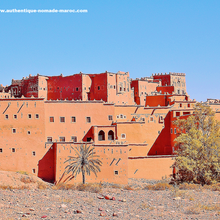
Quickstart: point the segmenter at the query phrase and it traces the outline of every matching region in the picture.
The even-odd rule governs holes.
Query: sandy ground
[[[156,191],[139,189],[145,184],[143,180],[139,181],[130,181],[130,185],[136,190],[127,190],[120,186],[114,188],[105,186],[95,192],[81,191],[69,189],[70,190],[58,190],[53,186],[47,183],[47,189],[43,189],[45,185],[43,181],[36,177],[32,177],[16,173],[2,171],[0,174],[0,219],[89,219],[176,219],[220,219],[220,195],[219,191],[214,191],[205,189],[195,190],[181,190],[177,189],[161,190]],[[12,189],[17,187],[22,189]],[[8,189],[5,189],[6,184]]]

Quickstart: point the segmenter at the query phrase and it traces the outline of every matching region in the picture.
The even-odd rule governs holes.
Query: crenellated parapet
[[[185,73],[180,73],[171,72],[167,73],[163,73],[165,74],[161,73],[153,73],[152,76],[160,76],[167,75],[180,76],[185,76]]]

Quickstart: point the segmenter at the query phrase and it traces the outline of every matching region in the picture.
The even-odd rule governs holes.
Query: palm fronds
[[[75,148],[73,148],[75,152],[76,156],[75,157],[71,156],[69,156],[69,159],[65,161],[65,163],[69,163],[65,168],[65,170],[67,174],[71,173],[71,178],[73,178],[73,176],[77,176],[80,172],[81,174],[82,172],[83,184],[85,184],[85,173],[88,175],[90,175],[92,171],[97,177],[97,173],[101,171],[100,168],[101,165],[102,167],[102,163],[103,162],[96,157],[100,157],[95,153],[94,148],[83,144]]]

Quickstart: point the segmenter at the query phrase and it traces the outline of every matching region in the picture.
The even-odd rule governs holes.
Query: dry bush
[[[12,187],[11,186],[1,185],[0,184],[0,189],[4,190],[8,189],[12,189]]]
[[[154,190],[154,185],[146,185],[142,188],[145,190]]]
[[[172,196],[174,197],[178,197],[185,198],[187,194],[188,193],[184,190],[179,190],[179,188],[173,188],[172,191]]]
[[[165,182],[160,182],[158,183],[157,183],[153,185],[146,185],[145,184],[144,189],[151,190],[164,190],[171,189],[174,187],[169,184]]]
[[[17,171],[16,173],[22,174],[25,175],[30,175],[25,171]]]
[[[143,209],[148,209],[150,206],[149,205],[145,203],[141,203],[140,208]]]
[[[217,184],[208,185],[204,185],[203,187],[204,189],[208,189],[214,191],[220,191],[220,183],[215,183]]]
[[[1,184],[0,189],[7,190],[11,190],[15,189],[19,190],[30,189],[30,187],[25,185],[19,186],[11,186],[7,185],[9,186],[2,185]]]
[[[52,189],[55,190],[66,190],[75,189],[75,186],[72,184],[59,183],[59,184],[53,186]]]
[[[190,196],[188,197],[190,201],[194,201],[195,200],[194,197]]]
[[[92,205],[96,204],[94,202],[94,198],[90,197],[85,201],[89,204]]]
[[[125,188],[123,189],[128,190],[133,190],[133,188],[131,186],[127,185],[123,187]]]
[[[20,181],[26,184],[29,183],[36,183],[36,179],[35,181],[32,177],[28,176],[22,176],[20,179]]]
[[[13,189],[23,190],[26,189],[30,189],[30,187],[25,185],[21,185],[23,186],[13,187]]]
[[[201,189],[201,185],[196,184],[192,184],[184,183],[179,185],[179,189],[180,189],[183,190],[181,189],[186,190],[200,190]]]
[[[191,206],[186,208],[185,213],[188,214],[200,214],[200,210],[199,205],[196,204],[196,205]]]
[[[123,187],[119,184],[114,184],[110,186],[112,187],[110,188],[120,189]]]
[[[212,211],[220,211],[220,204],[214,204],[202,205],[199,203],[196,204],[187,208],[185,213],[188,214],[199,214],[201,210]]]
[[[72,200],[71,199],[67,199],[63,198],[64,199],[59,199],[60,202],[65,203],[71,203]]]
[[[45,183],[41,182],[38,182],[37,188],[43,190],[43,189],[47,189],[48,187]]]
[[[202,205],[201,204],[200,209],[208,211],[220,211],[220,204],[213,204],[211,205]]]
[[[102,185],[101,184],[93,183],[89,183],[87,184],[79,184],[76,186],[76,190],[82,191],[86,191],[94,193],[98,193],[101,192],[102,188]]]

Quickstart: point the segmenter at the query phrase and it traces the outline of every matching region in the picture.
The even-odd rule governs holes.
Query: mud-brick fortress
[[[97,177],[92,174],[86,177],[86,182],[108,182],[126,184],[129,178],[161,179],[163,177],[172,175],[172,166],[174,159],[176,129],[172,123],[178,117],[187,117],[192,113],[195,100],[191,100],[186,91],[185,73],[154,74],[150,77],[131,79],[128,72],[111,73],[106,71],[105,73],[95,74],[87,74],[81,73],[68,76],[45,76],[41,75],[31,76],[18,80],[12,79],[11,85],[6,87],[0,86],[0,170],[17,171],[24,171],[32,173],[49,182],[59,182],[66,167],[65,161],[71,156],[75,155],[73,148],[82,144],[93,145],[103,164]],[[214,100],[207,100],[218,113],[219,102]],[[81,182],[80,174],[71,181],[73,182]]]

